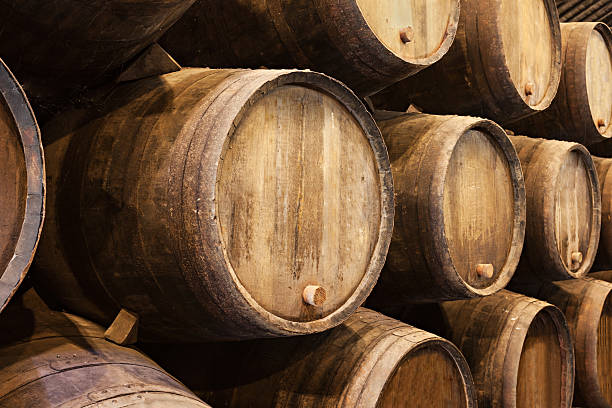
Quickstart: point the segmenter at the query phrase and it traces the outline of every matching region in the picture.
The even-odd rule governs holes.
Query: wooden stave
[[[381,196],[381,224],[378,241],[369,268],[360,285],[341,309],[323,319],[305,324],[287,321],[262,309],[241,286],[239,294],[245,299],[236,303],[235,281],[229,275],[207,276],[208,282],[198,282],[198,271],[186,271],[188,287],[177,291],[181,305],[191,302],[186,308],[189,318],[181,323],[193,328],[194,324],[199,328],[195,332],[184,328],[170,329],[177,326],[172,320],[159,323],[151,317],[140,317],[158,326],[148,335],[146,322],[141,331],[144,337],[179,339],[186,341],[219,340],[260,337],[272,337],[317,332],[339,324],[364,300],[376,280],[385,256],[392,227],[393,209],[392,182],[387,153],[378,129],[361,103],[340,83],[320,74],[296,71],[201,70],[191,69],[174,75],[197,75],[201,71],[207,71],[207,75],[231,77],[239,85],[233,85],[241,94],[232,99],[236,112],[227,113],[223,102],[218,101],[231,95],[226,95],[215,101],[217,109],[224,109],[223,114],[228,127],[247,111],[255,98],[274,88],[286,83],[295,83],[317,88],[338,98],[363,126],[375,154],[379,168]],[[78,270],[79,265],[74,263],[76,259],[47,245],[50,239],[43,242],[37,264],[36,277],[40,283],[37,288],[52,302],[104,323],[110,323],[115,315],[108,311],[118,311],[119,302],[112,298],[117,288],[109,289],[96,281],[97,277],[81,273],[78,277],[69,270]],[[50,143],[60,140],[67,128],[76,128],[86,122],[77,113],[74,118],[68,117],[67,121],[73,120],[78,124],[58,121],[58,128],[48,127],[47,135]],[[63,148],[49,149],[52,174],[60,173],[54,168],[64,161]],[[180,164],[186,159],[180,148],[174,148],[172,159],[177,164],[171,171],[181,174]],[[59,233],[53,208],[46,233],[51,237]],[[193,230],[198,223],[196,219],[188,223],[192,229],[180,233],[181,239],[196,241]],[[197,290],[201,295],[216,296],[214,303],[192,297]],[[208,302],[206,307],[214,318],[206,318],[203,325],[200,316],[203,307]],[[75,160],[80,154],[87,153],[87,148],[70,148]],[[239,310],[233,322],[224,318],[227,314],[226,310]],[[193,123],[183,126],[188,129],[201,119],[197,114],[188,118]],[[142,83],[155,89],[157,79],[152,79]],[[50,205],[56,205],[56,190],[50,197]],[[205,135],[216,130],[207,129],[197,131]],[[191,165],[197,168],[200,164],[192,159]],[[204,149],[205,137],[197,149]],[[84,307],[87,298],[96,299]],[[219,95],[223,95],[224,88],[216,90]],[[224,293],[210,294],[213,288],[218,291]],[[207,185],[214,186],[216,182],[212,179]],[[217,260],[217,265],[223,265],[224,260]],[[138,308],[131,305],[130,309],[139,312]],[[210,125],[219,126],[215,121],[211,120]],[[84,291],[82,285],[93,287]],[[64,171],[64,177],[74,170]],[[223,307],[229,301],[232,307]],[[223,138],[221,131],[216,138]],[[242,82],[248,85],[240,89]],[[215,225],[216,218],[209,221]],[[65,303],[71,297],[77,298]],[[84,276],[89,281],[82,282]],[[193,270],[196,266],[187,265]]]
[[[585,147],[577,143],[532,138],[524,136],[509,136],[519,156],[525,177],[528,220],[525,238],[525,247],[514,278],[510,285],[517,290],[538,280],[551,281],[580,278],[589,272],[595,260],[600,237],[601,211],[601,190],[592,157]],[[547,189],[543,186],[556,185],[556,179],[562,156],[571,152],[578,152],[584,160],[591,182],[593,202],[592,207],[592,225],[588,248],[589,252],[584,258],[579,269],[571,272],[565,265],[559,255],[556,244],[556,239],[552,223],[554,216],[553,206],[556,188]],[[530,161],[537,150],[540,150],[539,160]],[[529,219],[529,213],[536,214],[533,220]],[[530,149],[530,155],[521,153]]]
[[[496,31],[499,24],[490,24],[491,21],[499,22],[499,14],[488,7],[490,2],[485,0],[472,0],[462,2],[462,11],[455,41],[448,52],[441,61],[411,77],[396,83],[371,98],[377,108],[401,111],[406,111],[411,104],[418,106],[423,112],[435,114],[454,114],[480,116],[504,125],[548,108],[555,97],[561,78],[561,36],[557,11],[554,0],[545,0],[549,15],[555,46],[555,54],[551,80],[545,97],[535,106],[528,105],[518,93],[508,71],[503,53],[497,51],[502,49],[500,33]],[[497,1],[495,6],[500,7],[501,2]],[[490,62],[486,64],[486,58],[490,58]],[[481,47],[481,41],[487,45]]]
[[[610,205],[612,198],[609,190],[606,186],[612,186],[612,183],[608,183],[608,179],[612,174],[610,171],[610,167],[612,160],[593,156],[593,160],[596,167],[601,190],[602,200],[602,211],[601,224],[600,241],[594,265],[595,269],[599,270],[612,267],[612,235],[612,231],[610,223],[610,218],[612,209]]]
[[[230,9],[212,8],[218,3],[201,0],[193,5],[185,14],[160,40],[160,44],[181,61],[190,66],[207,66],[215,68],[233,67],[256,68],[263,66],[270,68],[283,68],[290,67],[305,68],[326,73],[344,82],[360,96],[370,95],[437,62],[450,48],[455,36],[460,14],[459,0],[455,2],[455,11],[450,17],[446,36],[437,51],[430,57],[409,61],[400,58],[384,46],[369,27],[355,0],[301,0],[295,4],[282,4],[277,0],[270,2],[265,11],[256,11],[258,3],[254,1],[222,6]],[[265,34],[250,46],[268,55],[238,56],[232,48],[232,40],[228,36],[219,42],[220,30],[210,27],[214,25],[204,19],[208,16],[236,19],[236,15],[249,15],[248,22],[257,21],[253,28]],[[201,27],[206,25],[212,32],[198,33],[209,41],[199,41],[195,44],[185,44],[185,38]],[[241,24],[229,33],[235,37],[242,34],[245,24]],[[216,46],[201,50],[208,43]],[[290,18],[292,13],[299,17]]]
[[[16,78],[4,62],[0,59],[0,93],[4,103],[14,118],[16,129],[20,135],[27,175],[27,197],[23,197],[25,204],[24,218],[18,240],[16,244],[13,256],[0,276],[0,313],[6,308],[8,303],[16,293],[20,285],[24,280],[32,262],[40,239],[45,216],[46,183],[45,174],[45,163],[40,131],[32,109],[24,92]]]
[[[208,400],[215,405],[237,407],[248,403],[253,406],[300,406],[305,405],[324,408],[339,407],[370,407],[375,406],[386,384],[402,360],[414,352],[426,347],[436,347],[452,358],[465,386],[465,403],[467,408],[474,407],[476,403],[470,371],[458,349],[449,341],[364,308],[360,308],[343,324],[326,332],[302,337],[256,340],[237,343],[189,345],[187,349],[182,345],[148,344],[144,346],[147,352],[160,361],[162,366],[169,368],[199,396]],[[202,374],[198,367],[210,366],[229,367],[212,375]]]
[[[396,196],[395,235],[389,250],[386,265],[372,294],[368,299],[368,304],[377,308],[406,303],[467,299],[494,294],[505,287],[510,281],[519,262],[525,233],[525,192],[523,175],[518,157],[505,132],[491,121],[471,117],[439,116],[420,114],[399,114],[393,118],[378,122],[388,147],[393,171],[398,162],[413,163],[406,172],[408,179],[415,178],[407,187],[398,184],[398,174],[394,175]],[[452,147],[466,131],[479,128],[486,130],[507,157],[513,180],[515,218],[511,251],[508,255],[506,264],[495,284],[483,289],[473,287],[463,280],[456,271],[449,254],[445,236],[443,208],[442,200],[446,170],[452,151]],[[401,258],[400,254],[406,255],[400,249],[407,245],[416,254],[423,254],[412,272],[403,270],[401,274],[394,273],[390,262]],[[403,218],[418,220],[419,238],[408,244],[409,239],[398,237]],[[436,186],[429,192],[414,198],[419,203],[408,205],[402,198],[404,188],[409,196],[413,188],[419,185],[431,185]],[[413,121],[413,137],[410,141],[410,133],[400,135],[403,117]],[[441,147],[432,149],[430,143],[437,143]],[[394,291],[402,294],[391,295]],[[426,213],[427,217],[417,216]]]

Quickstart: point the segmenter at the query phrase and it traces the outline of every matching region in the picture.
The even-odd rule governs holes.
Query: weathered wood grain
[[[456,38],[449,51],[440,62],[390,87],[372,98],[375,105],[383,109],[406,111],[410,104],[415,104],[427,113],[472,115],[485,117],[504,124],[545,109],[550,105],[557,92],[561,74],[561,38],[558,17],[554,0],[466,0],[461,3],[462,10]]]
[[[291,1],[269,0],[264,2],[257,0],[198,0],[176,24],[161,38],[160,43],[183,65],[219,68],[230,67],[257,68],[264,66],[270,68],[306,68],[326,73],[344,82],[360,95],[371,94],[436,62],[447,52],[455,36],[460,10],[459,0],[303,0]]]
[[[523,243],[525,227],[525,188],[519,160],[511,143],[503,130],[492,122],[478,118],[416,114],[400,114],[392,118],[378,122],[388,147],[396,192],[395,227],[387,261],[377,285],[369,301],[373,306],[418,302],[462,299],[488,295],[504,288],[511,278],[519,261]]]
[[[520,159],[525,179],[527,210],[527,225],[525,239],[525,248],[512,284],[520,287],[522,283],[540,279],[552,281],[583,277],[590,270],[596,255],[599,242],[601,219],[601,194],[596,170],[590,155],[584,146],[576,143],[529,138],[522,136],[511,136],[510,139],[514,145]]]
[[[391,408],[396,407],[469,408],[476,407],[472,379],[464,359],[456,348],[446,340],[361,307],[342,325],[323,333],[292,338],[196,345],[146,345],[146,350],[197,393],[215,406],[232,407],[310,407],[314,408],[367,407]],[[201,367],[216,367],[215,373]]]
[[[37,247],[43,223],[45,210],[45,179],[44,158],[39,128],[29,103],[20,85],[7,66],[0,59],[0,312],[4,309],[26,276]]]
[[[0,408],[53,408],[57,407],[72,408],[99,407],[165,407],[182,408],[209,407],[191,392],[147,357],[137,350],[118,346],[105,340],[103,328],[77,316],[50,311],[32,289],[15,301],[0,318]]]
[[[122,307],[140,316],[139,337],[144,341],[158,340],[193,341],[285,336],[317,332],[342,323],[366,298],[379,276],[389,244],[394,217],[392,178],[386,149],[376,123],[356,97],[342,84],[322,74],[301,71],[190,69],[123,85],[104,99],[104,105],[81,116],[78,112],[60,117],[46,128],[50,193],[49,223],[41,244],[36,277],[40,290],[66,308],[108,325]],[[320,286],[324,301],[307,303],[303,292],[310,286]]]

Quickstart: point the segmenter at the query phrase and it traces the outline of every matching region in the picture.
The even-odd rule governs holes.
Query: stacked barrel
[[[612,32],[604,22],[560,22],[555,0],[266,0],[122,0],[83,2],[77,0],[1,2],[0,54],[15,71],[23,87],[4,64],[0,64],[0,141],[0,378],[0,407],[106,406],[231,407],[612,407],[612,274],[612,225],[612,87]]]

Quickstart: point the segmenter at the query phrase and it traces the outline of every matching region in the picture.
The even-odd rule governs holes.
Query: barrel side
[[[45,212],[45,198],[46,190],[44,157],[40,133],[34,114],[23,90],[7,66],[0,59],[0,125],[1,133],[0,141],[2,148],[0,154],[0,184],[3,192],[0,198],[0,209],[3,218],[0,230],[0,313],[6,307],[25,277],[31,264],[40,238]]]

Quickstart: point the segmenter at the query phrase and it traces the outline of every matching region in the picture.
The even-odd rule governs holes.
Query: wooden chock
[[[325,302],[326,298],[326,293],[325,289],[320,286],[313,285],[309,285],[304,289],[303,294],[303,298],[304,302],[312,306],[321,306]]]
[[[159,75],[175,72],[181,70],[181,66],[160,46],[156,42],[148,48],[130,65],[121,73],[117,80],[118,83],[136,80]]]
[[[478,264],[476,268],[476,270],[479,276],[484,278],[491,279],[494,275],[494,268],[492,264]]]
[[[125,309],[121,309],[114,321],[105,332],[104,336],[106,340],[110,341],[119,345],[125,346],[137,343],[138,331],[138,325],[139,319],[138,315]]]

